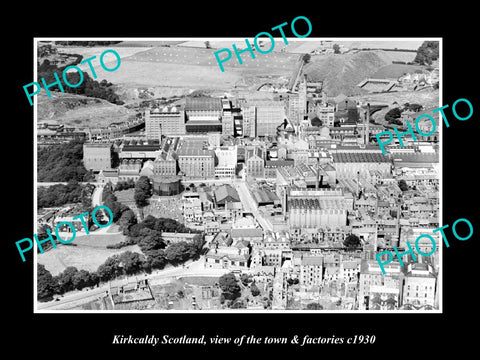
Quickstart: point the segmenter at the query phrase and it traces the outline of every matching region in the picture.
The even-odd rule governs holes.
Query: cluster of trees
[[[417,54],[414,60],[415,63],[425,65],[431,65],[433,61],[438,59],[439,55],[439,41],[424,41],[417,51]]]
[[[59,78],[65,93],[70,93],[103,99],[118,105],[123,105],[124,103],[114,91],[113,84],[105,80],[99,82],[91,78],[88,72],[83,72],[83,82],[78,86],[73,88],[67,85],[64,80],[62,75],[65,68],[71,65],[75,65],[81,62],[83,56],[79,55],[71,55],[78,57],[73,62],[61,67],[50,63],[47,58],[43,63],[38,66],[37,82],[41,84],[41,78],[44,78],[46,83],[50,84],[56,81],[54,74],[55,72]],[[66,73],[66,78],[69,84],[77,84],[80,82],[81,78],[80,74],[76,71]],[[60,91],[59,85],[55,85],[48,89],[51,91]]]
[[[135,189],[134,196],[135,204],[140,208],[148,205],[149,203],[148,199],[152,196],[153,192],[153,189],[149,179],[147,176],[141,176],[137,181],[135,185]]]
[[[314,126],[320,127],[324,124],[323,123],[318,117],[313,117],[315,118],[311,119],[311,125]]]
[[[40,241],[45,239],[49,237],[49,235],[47,232],[47,228],[51,235],[54,241],[57,246],[62,243],[59,243],[61,242],[57,240],[54,230],[50,226],[46,224],[41,224],[38,228],[36,233],[39,240]],[[51,241],[47,241],[49,242],[43,242],[41,246],[43,251],[45,252],[53,248]],[[37,245],[37,253],[41,253],[40,249]]]
[[[200,235],[201,231],[189,228],[175,220],[170,218],[156,218],[152,215],[148,215],[142,222],[138,224],[138,227],[132,227],[129,232],[130,236],[135,231],[142,228],[146,228],[160,232],[166,232],[189,233],[196,233]]]
[[[321,304],[313,302],[314,303],[311,303],[307,304],[306,309],[309,310],[323,310],[323,306]]]
[[[398,120],[401,116],[402,111],[401,110],[401,109],[397,107],[388,111],[385,115],[385,120],[391,124],[400,125],[402,125],[402,121]]]
[[[98,285],[102,281],[107,281],[122,275],[129,275],[137,273],[143,270],[150,270],[145,267],[145,257],[141,254],[128,251],[123,253],[109,257],[104,263],[100,265],[96,271],[90,272],[86,270],[78,270],[76,267],[70,266],[66,268],[58,275],[54,276],[41,264],[37,264],[37,281],[38,297],[40,301],[48,301],[52,300],[53,295],[60,295],[73,290],[81,290],[87,287],[91,288]]]
[[[402,192],[403,190],[403,192],[408,190],[409,188],[405,180],[401,179],[403,180],[399,180],[398,185],[401,190]]]
[[[79,270],[75,267],[69,266],[61,273],[53,277],[43,264],[37,264],[37,291],[39,301],[47,301],[52,300],[53,295],[60,294],[77,289],[80,290],[86,287],[91,287],[95,286],[100,282],[96,272],[91,272],[84,270]]]
[[[256,296],[260,295],[260,290],[255,283],[251,275],[248,275],[244,273],[242,273],[240,277],[240,279],[243,285],[247,287],[249,286],[252,296]]]
[[[69,203],[88,202],[88,196],[81,184],[80,184],[75,180],[71,180],[65,185],[61,184],[57,184],[47,187],[39,187],[37,191],[37,204],[38,208],[50,207],[59,206]]]
[[[94,175],[84,167],[82,160],[83,160],[83,142],[74,140],[68,143],[62,144],[58,146],[38,148],[37,165],[38,172],[37,174],[39,182],[67,182],[71,180],[75,180],[79,182],[84,182],[94,180]]]
[[[120,191],[129,189],[135,187],[135,183],[133,179],[129,179],[128,181],[119,181],[115,186],[114,191]]]
[[[140,247],[143,253],[157,257],[164,257],[167,262],[177,264],[195,256],[197,251],[203,246],[203,241],[201,236],[199,237],[200,241],[191,243],[180,242],[167,246],[162,237],[162,232],[180,232],[199,233],[199,231],[190,229],[173,219],[167,218],[156,218],[149,214],[142,222],[135,224],[131,224],[127,227],[124,227],[124,233]],[[162,253],[158,251],[165,249]]]
[[[56,276],[52,276],[50,272],[42,265],[38,263],[37,272],[38,297],[40,301],[51,301],[54,294],[60,294],[77,289],[80,290],[86,287],[92,287],[98,285],[101,281],[105,282],[116,278],[123,275],[131,275],[142,272],[148,273],[155,269],[162,269],[169,263],[176,265],[191,259],[197,258],[203,246],[203,239],[192,243],[180,242],[166,246],[162,239],[154,234],[140,238],[138,243],[144,254],[128,251],[114,255],[106,259],[104,263],[99,266],[96,271],[92,272],[84,270],[78,270],[74,267],[67,267],[63,272]]]
[[[399,125],[403,125],[401,120],[400,122],[399,118],[400,118],[403,111],[408,111],[406,110],[417,112],[423,109],[423,107],[421,104],[411,103],[413,104],[407,103],[403,104],[403,108],[399,107],[392,108],[392,109],[388,111],[385,115],[385,120],[391,124]]]
[[[102,199],[103,205],[107,206],[111,210],[113,214],[113,220],[116,224],[121,217],[123,213],[129,210],[131,211],[129,207],[117,201],[117,198],[109,186],[105,186],[102,195]],[[96,213],[99,214],[99,212]]]
[[[255,283],[254,281],[250,286],[251,293],[253,296],[257,296],[260,295],[260,291],[256,284]]]
[[[294,285],[298,284],[299,283],[299,279],[297,278],[288,278],[287,280],[287,284],[291,286]]]
[[[348,234],[343,243],[344,246],[349,250],[355,250],[361,247],[361,242],[358,236],[354,234]]]
[[[162,232],[181,232],[200,233],[199,231],[190,229],[175,220],[167,218],[156,218],[150,215],[138,224],[136,217],[132,210],[129,209],[123,212],[117,223],[118,223],[124,234],[127,235],[127,240],[119,244],[107,246],[110,248],[119,248],[130,245],[137,244],[145,255],[145,260],[150,268],[161,269],[168,263],[175,265],[182,263],[190,259],[198,258],[203,248],[204,241],[202,236],[191,242],[182,241],[168,245],[165,242],[162,237]]]
[[[412,103],[414,104],[406,103],[403,106],[404,111],[406,110],[410,110],[416,112],[417,112],[423,109],[423,106],[420,104]]]
[[[335,54],[340,54],[340,46],[337,44],[333,44],[333,49]]]
[[[240,286],[237,281],[235,275],[232,273],[228,273],[221,276],[218,283],[221,290],[222,290],[221,296],[221,300],[222,304],[225,300],[229,300],[233,301],[237,299],[241,294],[241,290]]]
[[[411,65],[415,65],[415,62],[411,62],[399,61],[392,61],[392,64],[402,64]]]

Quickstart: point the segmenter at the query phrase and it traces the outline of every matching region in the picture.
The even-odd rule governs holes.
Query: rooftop
[[[379,163],[386,163],[390,162],[388,157],[380,153],[363,152],[363,153],[359,152],[351,153],[332,153],[334,163],[356,163],[361,162],[370,163],[374,162]]]
[[[157,151],[160,149],[160,145],[124,145],[122,149],[122,152],[129,151]]]
[[[231,186],[227,184],[225,184],[215,190],[215,198],[217,202],[217,203],[222,202],[226,200],[231,201],[240,202],[240,199],[238,194],[236,190]]]
[[[220,98],[200,97],[186,97],[185,111],[212,110],[217,110],[222,111],[222,102]]]
[[[321,256],[304,256],[301,261],[301,265],[304,266],[322,266],[323,264],[323,257]]]

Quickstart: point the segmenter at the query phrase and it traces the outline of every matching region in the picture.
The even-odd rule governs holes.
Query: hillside
[[[52,96],[50,99],[43,91],[37,96],[38,106],[38,111],[37,118],[39,122],[60,123],[67,126],[78,127],[90,126],[93,127],[103,127],[113,122],[122,122],[135,117],[136,111],[128,109],[122,106],[112,104],[104,100],[78,95],[55,92],[52,92]]]
[[[323,81],[325,90],[329,96],[336,96],[342,93],[348,96],[361,94],[365,92],[357,86],[364,79],[371,76],[382,67],[389,64],[388,60],[377,51],[363,51],[358,53],[348,54],[324,55],[312,56],[310,63],[304,67],[304,72],[307,76],[308,80],[314,82]]]
[[[407,73],[414,73],[415,71],[424,69],[426,67],[419,65],[393,64],[390,64],[385,66],[384,66],[377,71],[372,75],[372,78],[381,79],[397,79],[401,76]]]

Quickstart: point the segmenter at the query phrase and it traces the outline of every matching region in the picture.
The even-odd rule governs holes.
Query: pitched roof
[[[232,238],[243,238],[254,237],[263,238],[263,230],[260,228],[246,228],[242,229],[233,229],[231,230],[231,234]]]
[[[214,193],[217,203],[227,200],[227,201],[240,202],[240,199],[238,194],[236,190],[231,186],[227,184],[226,184],[216,189]]]

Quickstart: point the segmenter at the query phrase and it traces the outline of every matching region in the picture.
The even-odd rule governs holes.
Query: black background
[[[125,358],[127,354],[182,355],[187,352],[200,356],[219,354],[244,353],[285,355],[310,354],[319,357],[327,353],[342,355],[346,352],[358,356],[429,356],[460,345],[463,353],[474,346],[475,336],[469,324],[474,322],[477,307],[475,262],[478,250],[479,227],[477,206],[478,196],[478,164],[476,148],[479,106],[477,87],[478,77],[477,38],[473,36],[475,28],[474,8],[457,2],[445,9],[442,5],[428,5],[386,2],[382,5],[351,5],[344,3],[308,5],[304,3],[276,4],[262,9],[242,3],[224,3],[216,5],[207,2],[194,6],[179,2],[170,10],[162,4],[109,4],[109,10],[100,9],[97,4],[45,4],[4,14],[2,63],[7,75],[7,84],[3,83],[3,109],[9,109],[3,120],[4,153],[3,192],[4,205],[2,298],[4,305],[2,326],[7,332],[6,344],[19,354],[31,348],[41,358],[53,356],[98,358],[102,356]],[[33,259],[30,255],[23,264],[14,242],[33,235],[33,110],[26,98],[22,87],[33,80],[33,37],[225,37],[232,36],[249,38],[300,15],[309,17],[313,30],[309,37],[443,37],[443,104],[451,104],[459,98],[468,98],[475,108],[472,118],[464,122],[454,119],[450,109],[446,111],[451,127],[443,130],[443,224],[451,224],[459,218],[469,218],[475,229],[473,237],[463,243],[451,237],[450,248],[444,248],[444,314],[434,314],[280,314],[33,314]],[[288,337],[296,335],[349,337],[355,335],[376,335],[376,342],[372,345],[312,345],[302,348],[290,345],[253,345],[238,347],[234,345],[196,346],[111,345],[114,334],[141,336],[149,335],[194,336],[199,335],[233,337],[253,334],[258,337]]]

